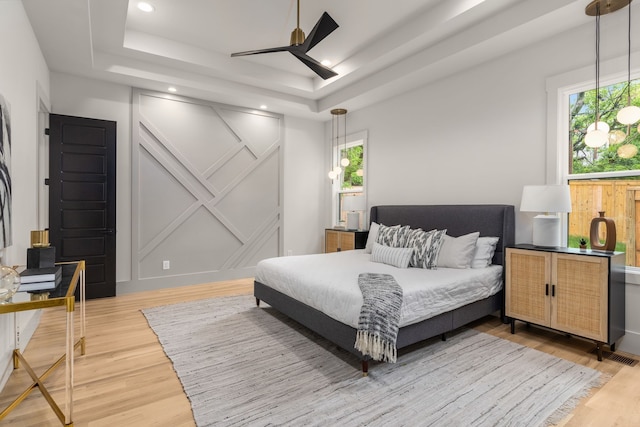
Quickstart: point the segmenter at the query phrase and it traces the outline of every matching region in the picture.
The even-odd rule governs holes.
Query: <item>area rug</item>
[[[197,426],[403,426],[542,426],[561,420],[600,380],[600,372],[472,329],[457,330],[444,342],[434,339],[400,353],[396,364],[373,363],[368,377],[362,377],[358,359],[267,306],[256,307],[252,296],[237,296],[211,299],[147,309],[143,312],[171,361],[189,399]]]

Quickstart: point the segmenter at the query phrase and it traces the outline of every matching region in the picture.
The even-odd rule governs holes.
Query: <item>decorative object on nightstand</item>
[[[526,185],[523,189],[520,211],[529,212],[545,212],[533,218],[533,245],[541,247],[559,247],[561,244],[561,224],[560,217],[555,213],[566,213],[571,212],[571,199],[569,185]]]
[[[31,247],[27,249],[27,268],[32,269],[53,267],[55,264],[55,247],[50,246],[49,237],[49,231],[45,229],[46,230],[37,230],[31,231],[30,237],[31,239]]]
[[[593,340],[596,344],[598,360],[602,360],[602,344],[608,344],[613,352],[616,343],[625,333],[625,252],[604,252],[571,248],[543,248],[530,245],[517,245],[506,249],[505,264],[505,315],[511,320],[511,332],[515,334],[515,321],[518,320],[550,328],[570,334]]]
[[[360,229],[360,213],[366,209],[365,200],[364,195],[346,196],[346,194],[343,198],[343,210],[347,212],[347,223],[346,228],[349,230],[356,230]]]
[[[0,304],[3,304],[10,300],[17,291],[20,285],[20,277],[18,273],[13,268],[6,266],[0,266]]]
[[[332,228],[330,229],[325,229],[325,253],[337,252],[356,249],[365,249],[366,244],[369,231],[359,230],[343,230]]]
[[[616,235],[616,227],[613,219],[604,217],[605,211],[600,211],[598,217],[592,219],[590,229],[590,236],[591,248],[595,250],[610,251],[614,251],[615,249],[617,236]],[[600,241],[599,233],[601,224],[605,224],[605,238],[604,243]]]
[[[579,248],[582,249],[587,249],[587,240],[583,238],[580,238],[579,243]]]

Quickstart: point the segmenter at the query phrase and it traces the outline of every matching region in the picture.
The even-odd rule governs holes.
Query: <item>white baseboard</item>
[[[617,348],[622,351],[636,355],[640,356],[640,333],[626,330],[624,335],[618,343]]]
[[[36,311],[31,311],[20,313],[18,333],[19,331],[19,346],[21,351],[25,351],[24,350],[32,337],[39,324],[42,312],[41,310],[34,310]],[[13,351],[14,345],[11,345],[10,348],[6,348],[8,357],[4,360],[1,367],[0,386],[0,391],[3,390],[13,371]],[[11,319],[11,327],[13,323],[13,319]]]

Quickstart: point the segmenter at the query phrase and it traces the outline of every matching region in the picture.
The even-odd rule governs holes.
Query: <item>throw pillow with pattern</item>
[[[392,247],[405,247],[407,236],[410,229],[409,226],[402,226],[398,225],[392,226],[385,226],[381,224],[380,225],[376,239],[376,242],[382,245]]]
[[[419,268],[434,269],[437,267],[437,258],[447,229],[443,230],[436,230],[415,232],[412,237],[412,246],[414,250],[410,263],[410,266]]]

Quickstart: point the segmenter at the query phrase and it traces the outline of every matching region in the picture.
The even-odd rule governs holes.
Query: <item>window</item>
[[[596,89],[569,91],[568,96],[569,131],[565,138],[569,144],[571,154],[567,160],[565,177],[571,188],[572,202],[572,210],[568,219],[568,247],[578,247],[580,238],[589,239],[591,220],[603,211],[605,216],[613,219],[616,225],[617,241],[616,250],[627,252],[627,266],[640,266],[640,252],[636,253],[636,224],[640,225],[640,132],[638,123],[631,126],[621,125],[616,119],[617,112],[627,104],[627,84],[626,79],[601,88],[598,95],[600,115],[600,121],[610,125],[608,142],[601,147],[593,148],[586,145],[584,140],[588,127],[595,119]],[[631,98],[634,105],[640,105],[640,78],[631,82]],[[600,233],[602,239],[604,230],[601,226]]]
[[[347,213],[355,206],[360,214],[359,228],[367,228],[366,220],[367,216],[366,193],[365,189],[366,177],[365,157],[367,132],[361,132],[359,133],[347,136],[346,147],[341,145],[336,151],[336,158],[341,159],[345,157],[349,159],[349,165],[343,168],[342,172],[337,179],[333,180],[333,188],[335,204],[336,221],[336,225],[345,225],[347,221]],[[345,203],[347,197],[352,197],[359,196],[356,203]],[[355,201],[355,199],[349,201]]]

